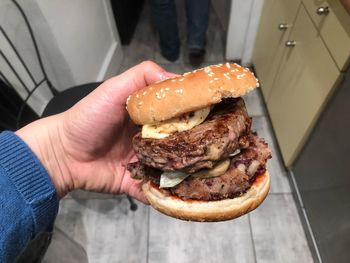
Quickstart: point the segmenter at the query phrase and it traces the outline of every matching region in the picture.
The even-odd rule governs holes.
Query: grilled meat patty
[[[271,152],[264,141],[256,136],[249,136],[249,146],[247,149],[243,150],[241,154],[231,160],[230,166],[224,174],[220,176],[206,179],[196,178],[192,178],[190,177],[175,187],[169,189],[169,191],[183,199],[212,200],[219,200],[228,198],[232,198],[239,195],[249,189],[256,175],[264,173],[266,170],[265,166],[268,159],[271,158]]]
[[[139,160],[145,165],[165,171],[171,171],[180,170],[184,172],[193,173],[200,169],[213,167],[217,161],[226,157],[237,149],[244,148],[248,146],[246,137],[251,128],[251,119],[247,113],[243,99],[240,98],[236,99],[228,99],[217,105],[203,123],[189,130],[181,132],[174,133],[163,139],[142,138],[140,133],[136,134],[133,140],[134,149]]]
[[[172,188],[162,189],[161,190],[179,197],[184,200],[189,199],[212,201],[236,197],[248,190],[253,182],[256,176],[265,172],[266,170],[265,166],[268,159],[271,158],[271,152],[264,140],[251,133],[247,138],[249,142],[249,147],[241,151],[241,153],[231,159],[230,167],[225,173],[220,176],[211,178],[200,178],[190,176],[178,185]],[[128,164],[128,169],[132,174],[134,178],[148,180],[152,180],[155,184],[159,185],[160,176],[163,171],[145,166],[139,162]]]

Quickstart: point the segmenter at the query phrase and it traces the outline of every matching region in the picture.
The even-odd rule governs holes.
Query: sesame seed
[[[131,97],[131,96],[132,95],[128,96],[126,103],[128,106],[129,101]]]
[[[225,76],[227,79],[231,79],[229,76],[225,75]]]
[[[178,81],[182,82],[184,79],[185,78],[182,78]]]
[[[204,68],[204,71],[208,73],[209,72],[211,71],[211,68],[208,66]]]
[[[219,80],[219,78],[214,78],[214,82],[215,81]]]
[[[156,96],[160,96],[159,92],[156,92]]]
[[[164,91],[164,89],[162,87],[160,91],[162,94]]]
[[[181,94],[183,93],[183,89],[178,89],[174,92]]]
[[[149,90],[153,90],[153,87],[150,87]]]
[[[136,98],[139,98],[139,94],[136,94]]]
[[[213,83],[214,81],[215,80],[210,80],[209,83]]]
[[[142,104],[142,102],[138,102],[138,105],[141,106]]]
[[[226,63],[226,67],[229,68],[231,68],[231,65],[228,63]]]
[[[190,74],[190,72],[187,72],[182,75],[185,76],[186,76]]]
[[[141,94],[146,95],[148,93],[145,91]]]
[[[171,89],[168,87],[166,87],[165,90],[168,91]]]
[[[163,99],[164,98],[166,94],[164,92],[162,95]]]

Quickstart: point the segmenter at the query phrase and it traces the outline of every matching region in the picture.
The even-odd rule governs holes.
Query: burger
[[[271,180],[266,169],[266,162],[272,156],[267,143],[251,130],[252,119],[248,115],[244,101],[241,97],[258,86],[258,81],[252,72],[237,64],[227,63],[209,66],[169,79],[148,86],[131,95],[127,100],[127,110],[134,123],[141,126],[139,131],[133,138],[133,145],[138,161],[126,165],[132,177],[143,181],[142,189],[151,206],[165,214],[180,219],[194,221],[220,221],[232,219],[247,213],[260,205],[268,194]]]

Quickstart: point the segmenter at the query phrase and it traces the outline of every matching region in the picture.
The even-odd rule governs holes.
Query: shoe
[[[205,55],[205,49],[194,48],[190,48],[189,51],[189,61],[191,65],[191,66],[196,67],[200,66],[203,63]]]
[[[161,47],[161,52],[160,52],[163,57],[164,58],[171,62],[175,62],[179,57],[180,50],[178,48],[178,50],[174,52],[169,52],[168,50],[164,51]]]

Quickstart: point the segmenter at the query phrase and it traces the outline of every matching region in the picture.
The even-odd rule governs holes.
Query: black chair
[[[8,67],[7,69],[11,72],[11,78],[1,71],[0,72],[0,80],[9,87],[13,89],[20,84],[27,94],[19,108],[17,115],[16,128],[18,129],[23,125],[22,120],[22,115],[28,101],[37,89],[45,85],[52,95],[52,99],[49,101],[44,110],[41,117],[44,117],[56,114],[64,111],[68,109],[81,99],[83,98],[96,88],[102,82],[94,82],[72,87],[60,92],[52,85],[46,73],[32,28],[28,19],[23,9],[17,0],[11,0],[14,6],[17,8],[18,12],[23,19],[23,26],[27,28],[30,37],[28,43],[33,45],[36,59],[42,74],[40,79],[36,78],[23,58],[20,53],[22,53],[16,47],[14,42],[6,32],[5,28],[0,24],[0,32],[4,37],[16,56],[17,64],[20,63],[22,70],[22,74],[25,74],[26,80],[16,68],[16,66],[2,49],[0,49],[0,55]],[[130,209],[134,212],[137,208],[137,204],[127,195],[130,205]],[[32,84],[30,87],[28,84],[28,78]]]

